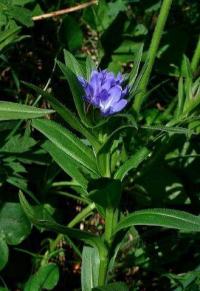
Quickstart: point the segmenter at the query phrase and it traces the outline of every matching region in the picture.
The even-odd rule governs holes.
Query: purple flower
[[[85,96],[83,97],[87,102],[95,107],[100,109],[101,113],[106,116],[119,112],[127,105],[127,100],[123,98],[128,94],[128,87],[122,88],[123,79],[121,73],[116,76],[112,73],[105,70],[99,71],[93,70],[89,81],[85,80],[83,77],[79,76],[78,79],[83,88],[85,92]]]

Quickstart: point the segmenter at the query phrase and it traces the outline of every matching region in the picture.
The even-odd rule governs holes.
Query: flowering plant
[[[174,126],[180,122],[174,119],[173,123],[174,127],[169,125],[160,127],[140,123],[131,100],[137,97],[141,83],[145,72],[146,63],[140,73],[135,68],[131,71],[126,85],[120,72],[116,75],[106,70],[101,71],[97,69],[91,59],[87,59],[85,69],[83,69],[76,59],[69,52],[65,51],[65,64],[57,62],[69,83],[77,112],[79,117],[75,117],[72,112],[57,101],[54,97],[32,85],[31,87],[45,96],[52,106],[75,132],[84,137],[81,139],[73,133],[56,122],[45,119],[37,119],[32,122],[32,126],[43,134],[47,139],[43,145],[44,149],[51,155],[54,160],[72,179],[72,187],[81,198],[88,205],[66,226],[57,223],[53,217],[48,215],[41,219],[35,208],[29,204],[24,195],[20,193],[20,200],[22,207],[29,218],[36,226],[52,230],[59,233],[58,237],[52,243],[50,249],[44,256],[48,258],[59,241],[65,236],[83,241],[85,245],[82,254],[82,287],[84,291],[95,290],[107,290],[106,287],[110,280],[115,264],[117,254],[121,244],[130,228],[137,225],[146,225],[159,226],[186,231],[200,231],[200,218],[191,214],[182,211],[160,208],[139,210],[123,216],[120,205],[125,189],[132,181],[131,176],[126,174],[132,173],[135,181],[140,174],[144,163],[148,168],[160,152],[160,147],[171,139],[175,133],[187,133],[186,129]],[[103,231],[88,232],[74,227],[82,220],[92,214],[96,210],[105,222]],[[141,138],[141,132],[148,130],[159,131],[163,134],[155,135],[153,139]],[[98,109],[101,111],[100,119],[94,121],[92,112],[88,112],[88,105]],[[110,283],[107,287],[112,288],[128,290],[124,283]],[[135,151],[130,153],[126,140],[128,136],[135,136],[132,140]],[[138,65],[142,55],[141,48],[136,56]]]
[[[1,0],[0,7],[3,12],[0,16],[1,86],[1,95],[16,102],[0,101],[0,291],[19,290],[30,291],[53,290],[80,290],[80,282],[76,279],[81,277],[81,290],[88,291],[167,290],[199,290],[199,251],[198,244],[200,228],[199,207],[199,193],[200,183],[199,174],[200,90],[199,64],[200,60],[200,37],[192,56],[193,44],[199,33],[197,22],[199,18],[198,1],[191,1],[186,10],[184,0],[175,1],[176,8],[166,29],[163,41],[159,46],[172,0],[157,1],[93,0],[57,11],[68,1]],[[192,59],[182,55],[188,41],[184,33],[180,33],[186,19],[188,28],[194,32],[191,39],[191,45],[187,50]],[[47,62],[54,64],[43,90],[34,85],[25,83],[20,79],[43,84],[49,69]],[[40,24],[50,17],[58,17],[63,14],[60,21],[50,21],[41,28]],[[77,59],[69,52],[64,50],[64,58],[60,54],[59,44],[74,52]],[[30,37],[23,41],[24,25]],[[147,51],[148,43],[155,24],[156,28]],[[50,11],[43,13],[37,2],[44,2],[41,7]],[[84,8],[75,15],[63,15]],[[181,17],[174,18],[179,8]],[[169,78],[157,84],[158,80],[163,80],[167,74]],[[154,76],[150,78],[155,61]],[[63,62],[55,60],[55,53]],[[38,21],[33,30],[28,29]],[[57,30],[58,37],[51,36]],[[187,264],[181,263],[189,258]],[[161,6],[160,15],[156,16]]]
[[[106,71],[108,70],[99,71],[93,70],[89,82],[82,77],[78,77],[78,79],[84,89],[85,93],[84,99],[90,104],[100,109],[101,113],[106,116],[107,115],[111,115],[115,113],[120,112],[127,105],[127,101],[124,97],[128,94],[128,88],[127,86],[122,90],[123,78],[120,72],[115,78],[113,73]]]

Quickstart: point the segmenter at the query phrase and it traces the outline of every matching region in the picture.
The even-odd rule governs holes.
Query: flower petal
[[[77,78],[79,82],[82,86],[84,89],[87,85],[87,81],[81,76],[78,76]]]
[[[121,86],[117,85],[113,87],[109,90],[110,99],[111,97],[112,101],[113,102],[118,102],[120,99],[122,94],[122,90]]]
[[[110,111],[110,115],[111,114],[119,112],[124,109],[124,108],[127,104],[129,102],[125,99],[121,99],[121,100],[113,105]]]

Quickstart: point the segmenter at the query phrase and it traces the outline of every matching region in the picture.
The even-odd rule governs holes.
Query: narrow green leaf
[[[98,173],[94,155],[88,146],[87,146],[73,134],[68,130],[64,128],[60,125],[50,120],[38,119],[39,120],[34,120],[32,123],[33,127],[34,127],[42,133],[59,149],[67,155],[95,174],[98,175]]]
[[[21,191],[19,194],[20,203],[25,213],[31,222],[35,225],[39,227],[54,231],[58,233],[66,234],[66,235],[75,239],[77,239],[81,240],[90,245],[97,248],[99,252],[99,254],[101,254],[105,256],[105,252],[107,255],[107,250],[103,242],[100,237],[88,232],[82,231],[78,229],[73,229],[69,227],[64,226],[55,222],[52,220],[47,220],[41,219],[37,217],[37,213],[35,212],[33,207],[28,203],[25,197]]]
[[[91,74],[93,70],[97,70],[97,68],[95,64],[89,55],[88,57],[87,55],[86,62],[86,75],[88,82],[91,76]]]
[[[150,152],[147,148],[143,148],[139,150],[134,154],[126,161],[124,162],[116,172],[114,176],[115,179],[123,180],[125,176],[130,170],[135,169],[147,158]]]
[[[1,101],[0,102],[0,121],[7,120],[23,119],[27,119],[38,118],[43,116],[47,114],[50,114],[54,112],[53,110],[42,109],[26,105],[19,104],[11,102]]]
[[[190,61],[186,55],[184,55],[183,58],[181,72],[182,70],[181,74],[182,76],[192,80],[193,75],[192,72]]]
[[[91,122],[87,119],[84,107],[84,101],[83,97],[85,93],[84,93],[82,88],[79,82],[78,81],[77,77],[70,68],[66,66],[60,62],[57,62],[60,68],[67,80],[69,84],[71,90],[75,105],[76,109],[81,120],[86,127],[91,126],[92,126]]]
[[[9,251],[7,244],[5,240],[6,239],[2,237],[4,236],[0,236],[0,271],[4,268],[8,261]]]
[[[16,5],[23,6],[29,3],[34,2],[34,0],[12,0],[12,5]]]
[[[83,70],[80,64],[76,59],[69,51],[65,50],[64,51],[64,58],[66,67],[68,67],[76,76],[80,76],[85,77],[84,71]]]
[[[170,133],[181,134],[189,135],[191,134],[195,134],[195,132],[186,128],[182,127],[175,127],[165,126],[159,125],[161,126],[157,126],[151,125],[153,126],[143,125],[145,126],[141,126],[141,128],[150,130],[154,130],[166,132]]]
[[[143,96],[142,98],[146,97],[145,92],[142,92],[140,88],[139,89],[140,84],[142,81],[148,66],[148,60],[147,58],[140,72],[135,80],[135,81],[132,87],[130,92],[131,98],[135,95],[136,95],[135,98],[134,104],[136,104],[141,97],[142,94]]]
[[[96,137],[84,126],[81,123],[74,113],[72,112],[55,98],[53,95],[30,83],[23,82],[25,85],[32,89],[39,94],[40,94],[50,103],[52,108],[59,114],[61,118],[65,121],[74,129],[84,135],[95,149],[98,149],[100,145]]]
[[[55,162],[72,178],[75,179],[77,183],[85,189],[87,188],[87,183],[88,183],[86,179],[82,174],[80,170],[79,172],[80,165],[77,165],[72,158],[56,146],[56,145],[49,141],[48,141],[44,143],[43,147],[52,157]]]
[[[81,278],[81,281],[82,291],[91,291],[94,287],[98,286],[98,281],[99,269],[100,261],[98,251],[94,248],[89,247],[85,247],[83,248],[82,257]]]
[[[114,282],[116,283],[112,283],[102,287],[93,288],[92,291],[129,291],[129,289],[127,285],[125,283],[121,282]]]
[[[178,87],[178,103],[176,115],[178,117],[182,112],[183,114],[184,98],[183,82],[183,80],[182,76],[179,80]]]
[[[103,176],[107,175],[106,174],[107,169],[106,169],[108,161],[107,160],[108,156],[109,158],[108,153],[109,153],[114,141],[119,139],[120,134],[127,130],[128,129],[135,129],[137,128],[136,125],[128,125],[130,124],[122,126],[119,127],[110,134],[103,145],[100,147],[98,152],[97,153],[97,158],[98,168],[102,175]]]
[[[115,233],[121,230],[134,225],[147,225],[158,226],[168,228],[179,229],[177,230],[196,232],[200,232],[200,217],[191,214],[183,211],[177,210],[165,209],[161,209],[157,208],[159,209],[148,209],[144,210],[136,211],[123,218],[122,219],[118,224],[115,230]]]
[[[14,27],[12,28],[6,28],[6,30],[5,31],[1,31],[0,40],[0,51],[4,49],[7,46],[12,43],[13,44],[21,39],[18,35],[18,34],[20,31],[21,30],[20,27]]]
[[[138,74],[139,68],[141,62],[143,51],[143,43],[140,48],[138,50],[135,56],[134,57],[134,64],[132,69],[129,75],[129,85],[130,89],[132,88],[134,84]]]

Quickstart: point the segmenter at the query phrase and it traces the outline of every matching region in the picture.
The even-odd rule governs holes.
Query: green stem
[[[61,182],[56,182],[52,183],[52,186],[55,187],[70,186],[75,186],[79,185],[79,184],[73,181],[59,181]]]
[[[87,217],[95,208],[95,203],[92,203],[85,208],[78,214],[75,217],[68,225],[68,227],[72,228],[73,227]]]
[[[106,210],[105,227],[105,241],[109,247],[111,245],[111,241],[113,229],[114,212],[114,210],[110,208],[107,208]]]
[[[113,224],[115,215],[114,214],[114,210],[110,208],[108,208],[106,209],[105,228],[104,238],[107,248],[108,248],[108,252],[102,257],[100,257],[99,277],[99,281],[98,282],[99,286],[103,286],[106,284],[107,280],[107,276],[109,263],[110,255],[110,249],[112,242]]]
[[[195,72],[197,70],[200,60],[200,36],[199,36],[196,48],[191,62],[191,67],[193,72]]]
[[[138,113],[144,100],[146,94],[146,90],[150,77],[152,70],[156,57],[158,49],[163,32],[168,16],[172,2],[172,0],[163,0],[163,1],[157,23],[154,31],[149,50],[148,60],[148,64],[143,76],[139,87],[140,91],[140,93],[136,96],[134,104],[134,108]]]
[[[107,278],[107,273],[109,261],[109,256],[107,252],[103,258],[101,255],[100,259],[99,272],[98,282],[98,286],[104,286],[106,284]]]

